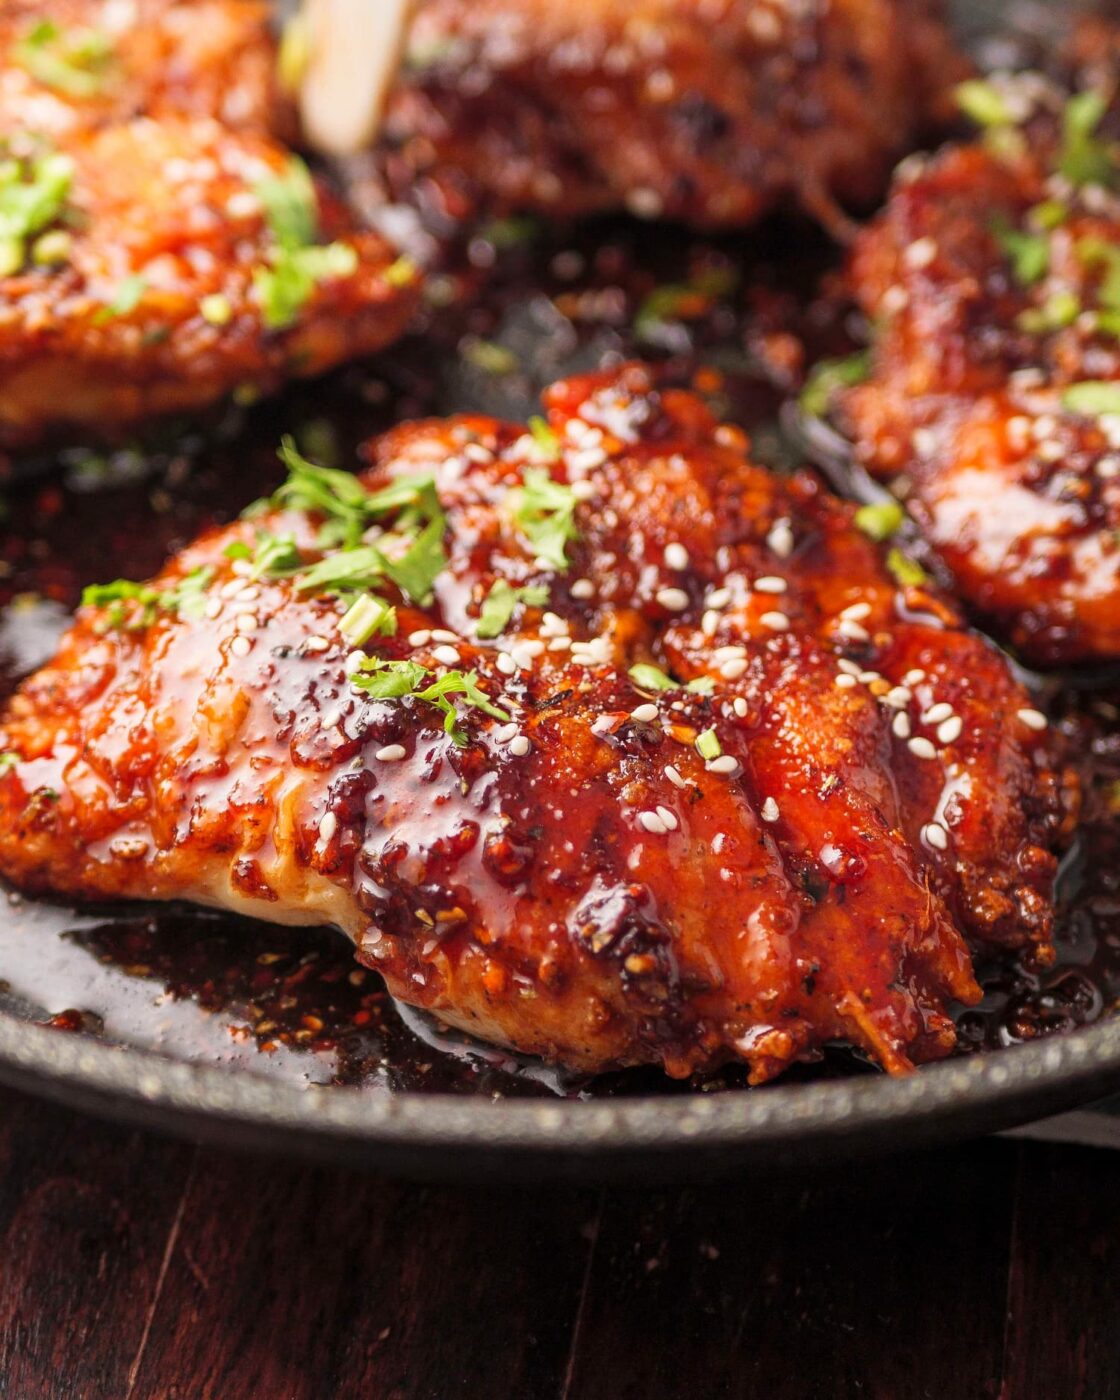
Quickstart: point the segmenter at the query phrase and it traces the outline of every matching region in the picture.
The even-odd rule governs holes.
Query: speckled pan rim
[[[212,1140],[217,1128],[243,1130],[233,1135],[282,1151],[296,1139],[328,1156],[340,1144],[366,1148],[375,1163],[378,1149],[440,1154],[462,1150],[519,1159],[711,1150],[732,1158],[803,1145],[866,1141],[889,1151],[895,1131],[908,1142],[1004,1128],[1084,1102],[1120,1086],[1120,1018],[1059,1038],[970,1056],[927,1067],[909,1078],[862,1077],[710,1095],[652,1096],[597,1101],[483,1098],[446,1095],[369,1094],[350,1088],[282,1084],[249,1072],[168,1059],[148,1050],[110,1045],[2,1016],[0,1020],[0,1080],[100,1112],[153,1123],[192,1135],[204,1124]]]

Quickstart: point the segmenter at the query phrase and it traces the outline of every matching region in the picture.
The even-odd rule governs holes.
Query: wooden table
[[[721,1397],[1046,1400],[1120,1396],[1120,1153],[996,1140],[834,1171],[820,1182],[743,1181],[675,1191],[429,1188],[207,1150],[100,1123],[10,1092],[0,1096],[0,1397],[16,1400],[451,1400],[700,1400]]]

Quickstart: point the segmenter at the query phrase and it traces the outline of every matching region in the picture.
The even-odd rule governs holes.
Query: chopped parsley
[[[17,752],[9,751],[0,752],[0,775],[5,774],[17,765],[20,761],[20,756]]]
[[[1072,325],[1082,311],[1081,301],[1070,290],[1060,290],[1048,296],[1041,306],[1027,309],[1018,316],[1016,323],[1021,329],[1031,333],[1044,333],[1059,330]]]
[[[1067,411],[1088,417],[1120,414],[1120,383],[1103,381],[1084,381],[1067,387],[1062,397],[1062,405]]]
[[[161,590],[149,585],[121,579],[105,584],[92,585],[83,589],[81,605],[105,610],[104,630],[117,629],[136,631],[149,627],[161,613],[196,618],[203,616],[206,592],[214,572],[204,565],[191,571],[169,589]]]
[[[1108,101],[1104,95],[1094,90],[1087,90],[1070,98],[1065,107],[1063,115],[1063,142],[1058,164],[1059,171],[1075,186],[1094,184],[1108,184],[1116,171],[1111,147],[1097,136],[1097,130],[1108,108]]]
[[[76,99],[89,99],[103,91],[112,74],[113,46],[110,36],[100,31],[87,28],[62,29],[51,20],[43,20],[35,25],[14,47],[13,56],[17,64],[43,85]]]
[[[962,113],[980,127],[995,127],[1015,125],[1015,119],[1002,93],[990,82],[980,79],[964,81],[956,87],[954,94],[958,106]]]
[[[518,358],[511,350],[493,341],[476,337],[468,337],[460,344],[460,352],[465,360],[475,368],[489,375],[503,375],[515,372],[519,366]]]
[[[710,311],[714,303],[734,291],[739,281],[739,274],[731,266],[714,266],[701,270],[686,283],[661,285],[650,292],[638,309],[634,321],[634,331],[639,338],[655,338],[658,328],[675,321],[699,320]]]
[[[448,671],[430,684],[423,685],[432,673],[419,663],[370,658],[351,677],[351,684],[375,699],[398,699],[410,696],[422,703],[430,705],[442,713],[444,730],[458,746],[468,743],[454,701],[459,700],[468,706],[499,720],[509,721],[509,714],[492,703],[480,686],[477,672]]]
[[[1023,287],[1032,286],[1046,276],[1050,265],[1050,246],[1048,238],[1043,235],[1020,231],[1009,226],[1004,222],[997,222],[993,231],[1001,248],[1010,260],[1015,280]]]
[[[842,388],[855,386],[865,381],[871,373],[871,354],[869,350],[862,350],[843,358],[822,360],[813,368],[799,396],[799,404],[804,413],[812,417],[819,418],[826,416],[837,393]]]
[[[376,589],[389,579],[411,600],[422,605],[430,600],[435,580],[448,564],[443,544],[446,523],[431,474],[401,477],[379,491],[369,491],[357,477],[338,469],[316,465],[301,455],[290,437],[283,440],[279,454],[290,472],[287,480],[263,508],[293,509],[324,517],[315,542],[325,557],[305,566],[292,537],[259,535],[254,564],[272,575],[298,576],[297,588],[303,592],[343,593]],[[395,516],[391,530],[380,529],[390,515]],[[259,503],[245,513],[251,518],[263,507]]]
[[[865,505],[856,511],[854,521],[858,529],[874,541],[881,543],[891,538],[903,524],[904,518],[903,508],[897,501],[890,501]]]
[[[259,181],[253,188],[262,205],[274,245],[266,252],[266,264],[253,270],[254,286],[266,328],[278,331],[294,323],[321,281],[351,276],[359,265],[356,250],[346,243],[317,244],[320,234],[317,192],[310,172],[300,157],[291,156],[282,174]]]
[[[94,314],[93,319],[94,324],[100,325],[117,318],[125,316],[132,312],[140,302],[147,288],[147,281],[142,275],[134,274],[125,278],[118,286],[111,300]]]
[[[927,576],[922,566],[906,555],[893,545],[886,556],[886,566],[901,587],[918,587],[927,582]]]
[[[522,487],[513,492],[513,520],[533,548],[535,555],[551,568],[563,573],[570,567],[565,548],[579,536],[574,518],[576,498],[570,487],[556,481],[542,468],[528,468],[524,474]]]
[[[561,446],[559,438],[544,418],[537,414],[529,418],[528,426],[533,441],[542,456],[551,461],[557,460],[560,456]]]
[[[513,586],[507,580],[499,579],[492,586],[482,605],[476,628],[476,636],[481,639],[489,639],[499,636],[508,625],[519,603],[534,607],[542,607],[549,599],[549,590],[542,585]]]
[[[0,276],[20,271],[26,260],[28,243],[60,218],[64,211],[73,176],[73,164],[69,158],[59,153],[48,153],[28,162],[13,159],[0,161]]]

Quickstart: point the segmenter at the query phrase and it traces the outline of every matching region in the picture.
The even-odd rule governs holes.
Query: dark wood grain
[[[119,1400],[129,1392],[129,1369],[150,1321],[158,1295],[168,1242],[173,1233],[196,1150],[135,1132],[103,1125],[7,1092],[0,1097],[0,1394],[13,1400]]]
[[[1120,1395],[1120,1156],[1114,1152],[1039,1145],[1026,1153],[1016,1196],[1013,1250],[1009,1292],[1004,1400],[1109,1400]]]
[[[105,1125],[6,1092],[0,1096],[0,1398],[15,1400],[619,1400],[717,1400],[721,1397],[906,1400],[1106,1400],[1119,1395],[1116,1339],[1120,1322],[1120,1157],[1110,1153],[998,1141],[830,1171],[813,1180],[742,1180],[678,1191],[486,1190],[411,1186],[366,1176],[200,1150]]]

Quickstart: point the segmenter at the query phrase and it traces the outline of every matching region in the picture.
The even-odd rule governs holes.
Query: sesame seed
[[[927,739],[923,737],[913,737],[908,742],[908,748],[914,756],[926,759],[932,759],[936,757],[936,750],[933,744]]]
[[[515,756],[520,757],[527,755],[531,749],[531,744],[529,739],[523,735],[519,735],[512,740],[509,744],[509,752]]]
[[[837,629],[839,634],[846,639],[859,642],[865,642],[870,640],[870,634],[861,624],[850,619],[843,618],[839,621]]]
[[[904,253],[904,260],[907,266],[915,270],[921,270],[929,266],[937,256],[937,243],[929,236],[916,240],[907,247]]]
[[[857,679],[862,672],[862,668],[856,663],[846,658],[839,658],[837,661],[838,668],[843,672]]]
[[[722,775],[734,775],[741,771],[739,761],[731,755],[722,755],[706,763],[707,770]]]
[[[870,615],[872,610],[870,604],[866,602],[858,602],[847,607],[841,611],[840,616],[843,618],[858,621],[865,619]]]
[[[761,810],[761,814],[762,820],[768,823],[778,822],[780,815],[778,804],[772,796],[766,798]]]
[[[569,651],[572,647],[572,639],[566,635],[553,637],[549,642],[548,646],[548,650],[552,652]]]
[[[254,631],[258,624],[258,619],[256,614],[252,613],[242,613],[237,616],[235,620],[235,625],[237,632],[246,633]]]
[[[433,629],[431,632],[431,640],[440,643],[457,643],[460,639],[457,634],[446,629]]]
[[[846,689],[854,688],[858,683],[856,677],[846,673],[841,672],[836,675],[834,684],[837,688]]]
[[[569,623],[555,612],[547,611],[542,616],[540,631],[542,636],[551,636],[566,635],[569,631]]]
[[[922,828],[922,836],[927,845],[942,852],[948,848],[948,835],[944,827],[937,823],[929,823]]]
[[[433,659],[442,664],[449,666],[457,666],[460,660],[460,656],[457,650],[453,647],[445,645],[441,645],[433,649],[432,653]]]
[[[777,576],[764,576],[755,580],[753,587],[756,591],[768,594],[784,594],[788,588],[788,584],[785,579]]]
[[[675,787],[684,789],[687,785],[685,781],[675,766],[671,764],[667,764],[664,770],[666,775]]]
[[[748,665],[746,660],[739,658],[733,658],[724,662],[719,669],[719,673],[724,679],[733,681],[742,677],[746,672]]]
[[[648,703],[637,706],[631,713],[631,718],[637,721],[647,723],[653,722],[658,718],[659,712],[657,705],[652,703]]]
[[[494,727],[491,731],[491,736],[494,741],[500,743],[505,743],[512,739],[519,731],[519,726],[517,722],[511,722],[506,724]]]
[[[785,613],[778,611],[769,611],[762,614],[759,620],[762,625],[771,630],[778,632],[789,631],[790,621]]]
[[[880,673],[872,670],[859,671],[857,677],[858,682],[865,685],[870,685],[882,679]]]
[[[402,745],[396,744],[391,744],[378,749],[375,754],[376,759],[383,762],[395,762],[404,759],[406,755],[406,750]]]
[[[496,659],[495,664],[498,671],[507,676],[511,676],[515,674],[518,668],[517,664],[512,656],[504,652],[500,652]]]
[[[330,648],[330,642],[325,638],[313,635],[305,639],[303,646],[305,651],[316,653],[324,652]]]
[[[900,739],[908,739],[911,735],[911,727],[909,716],[903,711],[899,711],[894,717],[891,728],[894,735]]]
[[[947,719],[953,714],[952,706],[946,702],[939,702],[926,710],[922,717],[923,722],[929,724],[938,724]]]
[[[582,599],[588,599],[594,596],[594,585],[590,579],[582,578],[573,582],[570,589],[570,593],[573,598]]]
[[[586,501],[594,497],[597,493],[597,489],[591,481],[585,480],[571,482],[569,489],[575,500]],[[601,465],[601,461],[594,464]]]
[[[908,687],[912,687],[918,684],[925,679],[926,674],[924,670],[918,669],[911,669],[903,678],[902,684]]]
[[[204,612],[205,617],[211,620],[216,619],[222,613],[222,603],[219,597],[211,597],[206,604]]]
[[[739,696],[734,699],[733,704],[734,713],[740,718],[746,718],[749,713],[749,707],[746,701],[743,697]]]
[[[788,558],[792,552],[794,545],[794,536],[788,520],[780,519],[772,527],[767,536],[767,543],[772,552],[782,558]]]
[[[690,559],[687,549],[677,541],[666,546],[664,553],[664,561],[667,567],[675,571],[680,571],[688,568]]]
[[[409,634],[407,639],[410,646],[416,648],[425,646],[430,642],[432,634],[430,630],[426,629],[420,629]]]
[[[319,835],[321,840],[326,843],[330,842],[337,830],[338,823],[336,815],[329,811],[324,814],[319,823]]]
[[[652,811],[642,811],[638,817],[638,823],[649,833],[666,835],[667,828],[659,815]]]
[[[717,611],[709,609],[703,613],[701,621],[701,630],[705,636],[709,637],[714,636],[718,629],[721,621],[720,615]]]
[[[886,704],[897,709],[903,709],[908,706],[913,697],[910,689],[905,686],[896,686],[887,692],[884,698]]]
[[[659,589],[655,596],[658,603],[668,611],[681,612],[688,608],[690,601],[689,596],[683,589],[671,587]]]
[[[368,656],[364,651],[358,650],[354,650],[348,654],[344,661],[344,672],[347,676],[351,676],[363,667],[368,660]]]
[[[248,656],[252,649],[253,643],[249,637],[242,635],[236,635],[233,640],[230,647],[231,653],[235,656],[243,658]]]
[[[1024,708],[1017,711],[1019,719],[1032,730],[1039,731],[1046,730],[1048,723],[1046,716],[1037,709],[1029,708]]]
[[[938,741],[943,744],[951,744],[959,738],[963,729],[963,722],[959,716],[953,716],[938,726],[937,733]]]
[[[727,606],[731,599],[731,589],[724,587],[713,591],[708,594],[705,600],[705,607],[718,610]]]
[[[667,830],[672,831],[677,830],[679,826],[678,820],[675,814],[669,809],[663,806],[659,805],[656,810]]]

